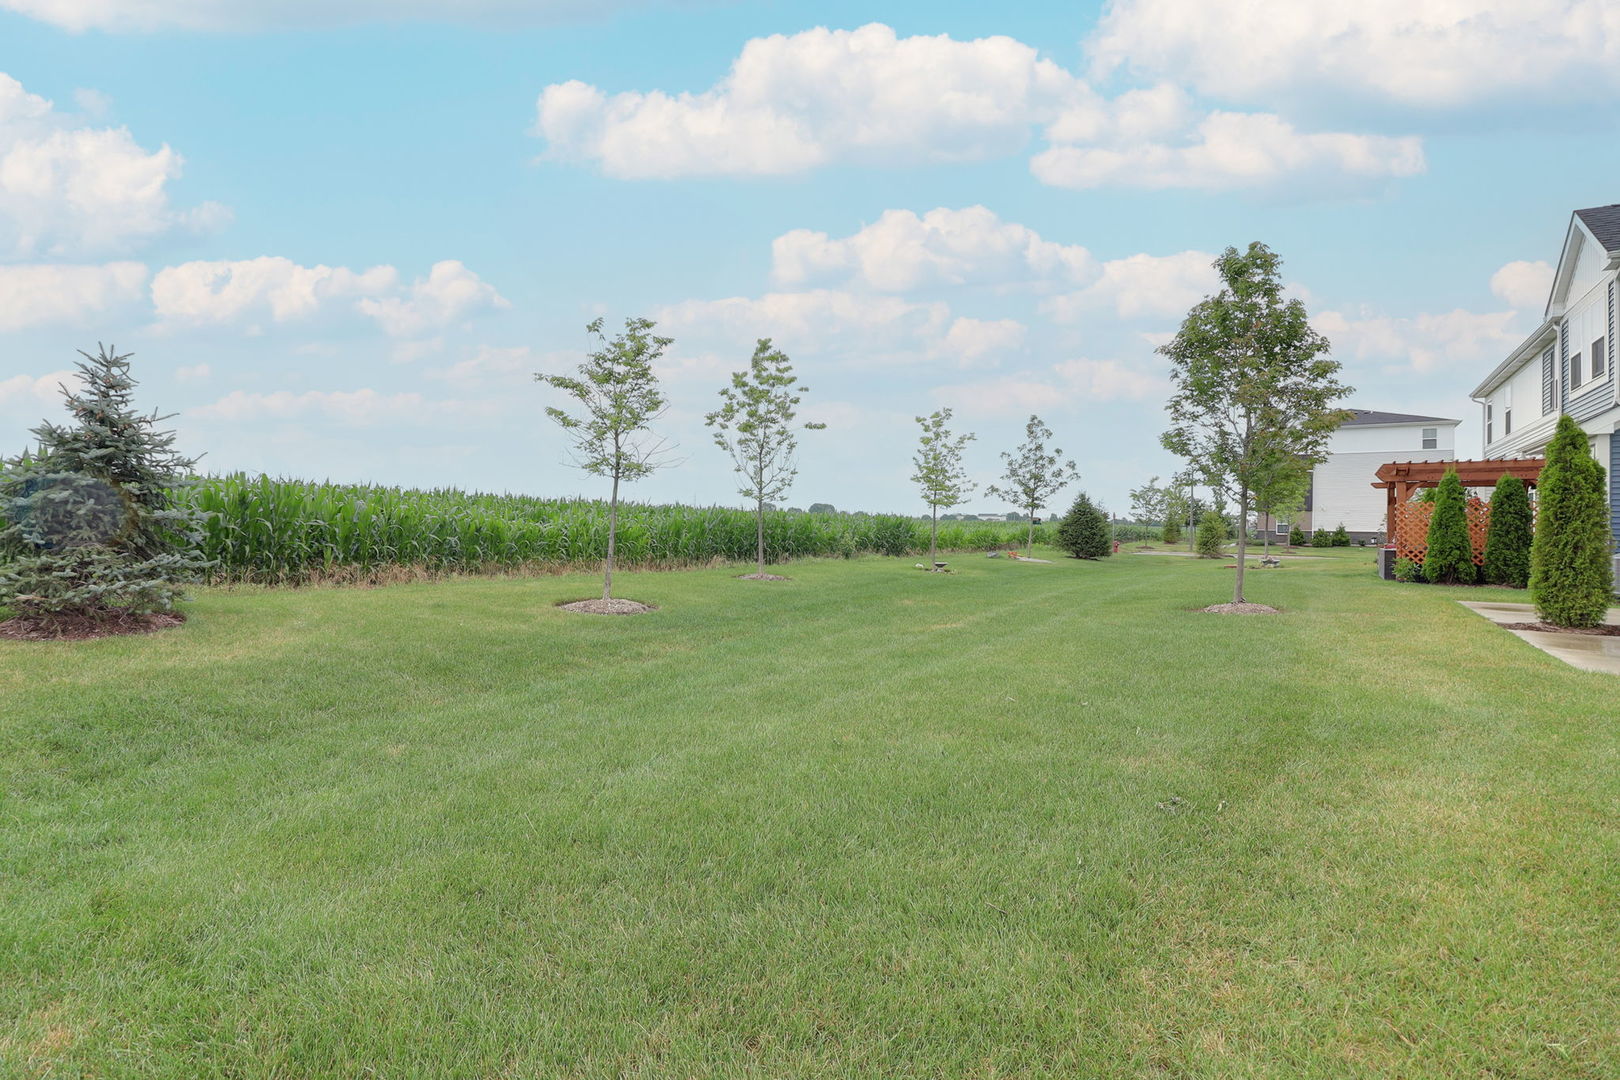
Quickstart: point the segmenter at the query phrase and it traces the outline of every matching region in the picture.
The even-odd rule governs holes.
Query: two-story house
[[[1617,305],[1620,301],[1620,204],[1574,211],[1568,228],[1542,323],[1481,382],[1471,395],[1482,409],[1484,458],[1542,457],[1561,413],[1570,414],[1587,433],[1593,452],[1607,470],[1612,533],[1620,535],[1620,415],[1616,359]]]
[[[1342,523],[1353,540],[1380,540],[1386,527],[1387,493],[1372,486],[1379,466],[1396,461],[1455,461],[1455,432],[1460,420],[1411,414],[1352,409],[1352,416],[1337,428],[1328,442],[1326,459],[1314,467],[1303,510],[1290,515],[1259,515],[1257,527],[1284,538],[1295,524],[1308,535],[1316,530],[1335,530]]]

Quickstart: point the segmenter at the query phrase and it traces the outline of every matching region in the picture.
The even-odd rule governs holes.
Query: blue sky
[[[1570,210],[1620,201],[1620,13],[1600,0],[1368,0],[1360,5],[1266,0],[1118,0],[1110,5],[554,3],[513,0],[0,0],[0,448],[22,450],[30,427],[58,412],[53,387],[80,349],[108,340],[135,352],[144,403],[163,409],[209,469],[552,494],[596,493],[599,483],[569,468],[531,373],[577,363],[589,319],[649,315],[675,340],[664,371],[673,406],[661,429],[680,444],[683,463],[630,489],[647,500],[737,502],[727,463],[700,426],[728,372],[746,364],[755,336],[773,336],[810,386],[807,414],[830,427],[804,436],[794,504],[916,511],[909,475],[916,415],[946,405],[977,438],[970,464],[983,485],[1037,411],[1080,466],[1082,488],[1121,512],[1130,487],[1177,466],[1159,447],[1166,367],[1153,351],[1210,285],[1208,262],[1223,246],[1265,240],[1344,363],[1356,406],[1465,418],[1460,447],[1477,454],[1479,425],[1466,393],[1535,324]]]

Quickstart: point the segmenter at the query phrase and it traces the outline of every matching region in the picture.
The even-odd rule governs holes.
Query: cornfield
[[[207,513],[205,555],[216,561],[215,580],[283,585],[372,576],[403,568],[429,574],[555,569],[596,565],[605,556],[608,514],[605,502],[307,482],[236,474],[205,479],[180,494],[182,500]],[[621,503],[617,556],[624,567],[660,568],[749,561],[754,557],[755,523],[752,513],[741,509]],[[766,518],[766,550],[771,561],[813,556],[906,555],[927,550],[927,524],[906,516],[772,512]],[[1026,526],[1016,523],[941,526],[939,540],[944,550],[983,550],[1022,543]],[[1050,541],[1050,526],[1036,529],[1037,541]]]

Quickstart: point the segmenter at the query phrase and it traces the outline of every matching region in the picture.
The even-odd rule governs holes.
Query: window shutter
[[[1569,390],[1568,353],[1568,327],[1567,322],[1560,326],[1559,337],[1560,363],[1559,400],[1559,407],[1561,410],[1568,398]]]
[[[1556,379],[1555,370],[1555,347],[1550,345],[1542,353],[1542,415],[1552,414],[1554,408]]]

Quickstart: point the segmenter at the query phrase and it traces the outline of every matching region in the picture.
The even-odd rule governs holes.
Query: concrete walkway
[[[1131,551],[1132,555],[1163,555],[1187,557],[1200,557],[1197,553],[1180,550],[1154,550],[1150,551]],[[1323,559],[1332,557],[1309,555],[1288,554],[1272,556],[1281,559]],[[1246,557],[1257,559],[1263,556],[1262,549],[1251,547],[1246,551]],[[1236,557],[1235,549],[1225,553],[1222,557]]]
[[[1580,669],[1620,675],[1620,637],[1518,630],[1507,631],[1552,656]],[[1458,601],[1466,608],[1500,625],[1540,621],[1532,604]],[[1620,608],[1609,608],[1604,623],[1620,626]]]

